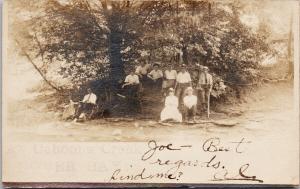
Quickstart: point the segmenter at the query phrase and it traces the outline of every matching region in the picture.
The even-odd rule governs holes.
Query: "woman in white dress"
[[[161,121],[163,121],[172,120],[178,122],[182,122],[182,116],[178,109],[178,99],[174,94],[174,90],[175,89],[171,88],[169,90],[169,95],[166,97],[165,102],[165,106],[161,113],[161,117],[160,115]]]

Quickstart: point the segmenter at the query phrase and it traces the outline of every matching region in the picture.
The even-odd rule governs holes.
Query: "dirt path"
[[[250,94],[246,102],[229,107],[224,107],[229,112],[245,112],[241,115],[227,115],[220,113],[212,113],[212,120],[203,119],[199,120],[201,123],[191,125],[183,124],[163,125],[153,120],[101,120],[96,120],[84,123],[65,122],[59,121],[58,114],[51,112],[44,112],[45,107],[45,103],[33,106],[32,103],[19,103],[10,104],[10,111],[8,123],[10,127],[4,130],[8,135],[7,139],[15,141],[111,141],[146,141],[151,139],[162,140],[198,140],[202,137],[215,136],[229,137],[242,135],[246,137],[257,136],[275,136],[298,128],[288,126],[293,125],[295,120],[292,118],[293,110],[293,89],[291,84],[285,83],[280,83],[276,84],[267,84]],[[209,123],[212,121],[219,123],[228,122],[234,126],[224,126],[217,124]]]

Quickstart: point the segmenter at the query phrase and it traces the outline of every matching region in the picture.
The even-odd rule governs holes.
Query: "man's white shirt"
[[[139,74],[146,75],[147,74],[149,69],[150,69],[150,64],[146,64],[143,66],[139,65],[136,69],[135,73],[139,75]]]
[[[165,70],[165,75],[166,79],[170,80],[168,79],[174,79],[175,80],[177,76],[177,71],[175,70]]]
[[[96,104],[97,96],[93,93],[89,93],[91,94],[86,94],[83,99],[82,102],[87,103]]]
[[[152,70],[148,75],[152,77],[154,79],[158,79],[163,77],[163,72],[160,70]]]
[[[191,82],[191,77],[189,73],[187,72],[184,73],[180,72],[177,74],[176,81],[179,83],[187,83]]]
[[[127,77],[126,75],[125,82],[125,83],[134,84],[139,84],[139,79],[137,75],[128,75]]]
[[[193,95],[190,96],[188,95],[184,97],[183,101],[185,106],[189,108],[189,109],[193,107],[191,106],[197,105],[197,96]]]

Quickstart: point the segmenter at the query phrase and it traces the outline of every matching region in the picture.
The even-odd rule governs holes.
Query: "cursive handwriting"
[[[151,164],[155,164],[161,166],[168,166],[172,167],[169,169],[173,169],[178,170],[182,167],[195,167],[199,165],[199,164],[198,160],[190,161],[192,160],[185,160],[187,161],[181,160],[174,160],[176,161],[168,160],[162,160],[158,158],[156,161],[152,162],[149,163]]]
[[[222,144],[220,138],[216,137],[214,138],[210,138],[205,141],[202,146],[203,151],[206,152],[227,152],[231,150],[231,148]],[[245,140],[243,137],[240,141],[236,142],[232,142],[230,143],[235,144],[234,147],[236,153],[243,153],[242,149],[241,151],[242,144],[247,144],[252,142],[248,141],[245,141]]]
[[[129,181],[129,180],[133,181],[142,180],[161,179],[174,180],[174,179],[179,180],[179,179],[183,174],[183,172],[180,172],[168,170],[164,172],[152,173],[147,172],[146,168],[143,168],[142,170],[137,173],[130,174],[124,173],[123,173],[121,169],[118,169],[114,171],[109,181],[123,181],[125,180]]]
[[[149,159],[154,155],[156,151],[165,151],[163,150],[176,151],[181,150],[183,148],[189,147],[187,148],[193,147],[190,145],[183,145],[179,147],[174,147],[172,143],[168,143],[167,145],[158,145],[156,141],[154,140],[150,140],[148,143],[148,147],[149,149],[142,155],[141,159],[144,161],[145,161]]]
[[[231,181],[236,180],[256,182],[263,183],[263,179],[259,179],[255,176],[248,176],[247,171],[250,165],[249,163],[244,164],[236,170],[228,170],[228,166],[224,162],[218,154],[227,153],[239,154],[244,153],[247,146],[245,144],[251,143],[251,141],[247,141],[243,138],[237,141],[225,143],[218,137],[206,139],[202,144],[202,149],[198,151],[201,154],[212,154],[208,159],[179,159],[174,153],[171,159],[165,159],[161,157],[159,152],[167,152],[180,151],[185,148],[192,148],[192,145],[184,144],[186,145],[175,145],[171,143],[159,144],[154,140],[150,140],[147,144],[147,150],[141,155],[141,160],[151,165],[162,168],[162,170],[158,171],[151,170],[146,166],[141,169],[136,170],[130,169],[123,169],[119,168],[115,170],[110,177],[110,181],[133,181],[151,179],[157,179],[178,180],[182,177],[183,173],[186,169],[184,168],[200,167],[204,169],[211,169],[213,178],[212,181]],[[198,152],[196,157],[208,157],[206,156],[198,156]],[[134,166],[130,165],[131,169]]]
[[[230,181],[237,180],[252,181],[256,182],[263,183],[263,180],[259,179],[255,176],[247,176],[245,172],[246,172],[250,165],[249,163],[243,165],[239,168],[238,173],[236,176],[229,176],[229,173],[227,169],[224,168],[226,167],[222,167],[223,169],[222,171],[214,174],[214,179],[211,181]]]

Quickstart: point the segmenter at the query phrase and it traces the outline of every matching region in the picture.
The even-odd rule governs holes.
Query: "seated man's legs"
[[[80,118],[80,116],[83,112],[88,118],[89,116],[92,112],[95,106],[94,104],[88,103],[80,103],[80,105],[79,105],[74,117],[74,118],[78,118],[76,119]]]
[[[91,118],[91,115],[95,107],[95,104],[87,103],[86,102],[84,111],[87,117],[87,118]]]
[[[192,106],[192,108],[190,110],[192,117],[192,119],[196,119],[195,118],[197,111],[197,105],[196,105]]]
[[[83,103],[80,103],[77,108],[75,112],[74,118],[79,118],[79,117],[83,111],[84,107],[83,108]]]
[[[147,85],[149,80],[148,76],[146,75],[142,75],[141,78],[141,82],[143,86]]]
[[[157,90],[161,89],[162,85],[162,78],[161,78],[154,80],[153,80],[149,78],[149,85],[152,90]]]
[[[184,106],[183,109],[183,119],[186,121],[188,121],[191,117],[194,121],[196,114],[197,110],[196,105],[192,106],[191,108]]]
[[[138,94],[137,96],[139,86],[138,84],[136,85],[129,85],[125,87],[126,92],[127,100],[127,104],[128,108],[132,108],[136,109],[137,108],[138,100]]]
[[[125,86],[126,94],[127,98],[131,98],[136,95],[137,91],[138,91],[139,85],[137,84],[135,85],[131,85]]]
[[[184,106],[183,107],[182,113],[183,117],[183,121],[189,120],[188,119],[188,107]]]
[[[139,86],[140,90],[143,90],[146,86],[147,88],[148,83],[146,82],[148,82],[148,78],[147,75],[141,75],[139,76],[140,82]]]
[[[133,88],[131,90],[132,96],[136,97],[138,92],[139,86],[138,84],[130,86]]]
[[[154,86],[155,90],[161,90],[162,88],[162,83],[163,79],[161,78],[157,79],[154,83]]]

